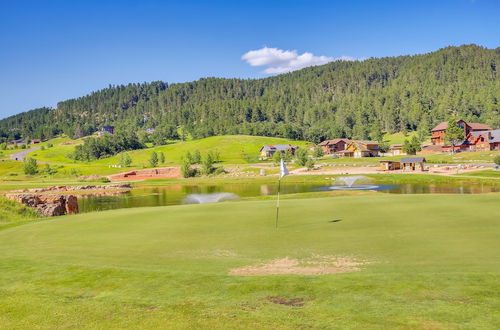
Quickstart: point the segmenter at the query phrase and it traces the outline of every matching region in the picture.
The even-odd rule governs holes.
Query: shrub
[[[164,153],[160,151],[159,154],[159,162],[162,164],[164,164],[166,160]]]
[[[306,163],[308,159],[308,154],[306,150],[304,149],[298,149],[296,152],[295,157],[296,155],[296,161],[297,165],[301,166],[305,166]]]
[[[185,178],[187,178],[195,176],[196,172],[191,166],[190,160],[186,158],[184,158],[181,164],[180,171],[181,169],[181,175]]]
[[[206,154],[206,155],[202,162],[202,170],[203,174],[208,175],[212,174],[214,170],[214,165],[213,167],[214,161],[212,157],[212,155],[210,152]]]
[[[200,164],[201,162],[201,155],[199,150],[195,150],[192,155],[192,164]]]
[[[315,165],[313,160],[312,159],[308,159],[305,164],[305,166],[306,166],[308,170],[310,170],[314,169],[314,165]]]
[[[38,173],[38,166],[36,160],[32,158],[26,158],[24,161],[24,165],[23,169],[25,174],[28,175],[34,175]]]
[[[494,162],[495,164],[500,166],[500,155],[499,155],[494,158]]]
[[[324,154],[324,153],[321,147],[320,146],[316,146],[314,149],[314,151],[313,155],[315,158],[319,158],[325,155]]]
[[[151,167],[157,167],[158,163],[158,156],[156,152],[154,151],[153,151],[150,158],[149,162]]]
[[[281,161],[282,155],[280,151],[276,151],[273,155],[272,159],[275,164],[279,164]]]

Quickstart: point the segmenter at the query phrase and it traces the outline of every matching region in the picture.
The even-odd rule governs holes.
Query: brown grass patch
[[[342,273],[353,272],[361,270],[360,266],[370,263],[365,261],[358,261],[348,257],[318,256],[314,256],[307,260],[300,261],[296,259],[292,259],[287,257],[281,259],[277,259],[267,263],[258,265],[241,267],[230,270],[229,275],[238,276],[251,276],[274,275],[286,275],[290,274],[301,275],[318,275]]]
[[[304,298],[298,298],[286,299],[281,297],[271,296],[266,298],[273,303],[287,306],[298,307],[302,307],[305,303],[306,302]]]

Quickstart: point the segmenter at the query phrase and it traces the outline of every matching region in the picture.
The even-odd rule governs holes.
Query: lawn
[[[478,328],[490,329],[499,328],[500,242],[499,194],[475,195],[395,195],[373,194],[369,196],[354,196],[282,200],[280,230],[274,230],[275,202],[266,200],[230,202],[214,204],[128,209],[68,216],[25,224],[0,231],[0,327],[7,328],[256,328]],[[359,271],[315,276],[297,275],[233,276],[227,274],[234,268],[263,263],[287,257],[305,262],[319,257],[340,256],[368,262]]]

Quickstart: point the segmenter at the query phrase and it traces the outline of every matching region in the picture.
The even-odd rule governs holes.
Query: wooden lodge
[[[337,138],[335,139],[322,141],[322,142],[318,144],[321,148],[325,155],[326,154],[335,154],[338,152],[345,150],[347,145],[351,142],[349,139],[343,138]]]
[[[262,159],[269,158],[273,157],[274,153],[278,151],[282,153],[283,154],[288,150],[294,155],[299,146],[294,146],[289,144],[287,145],[268,145],[261,147],[260,151],[260,155]]]
[[[353,140],[347,145],[346,149],[337,153],[338,154],[344,157],[352,157],[356,158],[367,157],[378,157],[380,152],[379,145],[377,142],[371,141],[365,141]]]
[[[431,131],[432,137],[431,135],[431,140],[433,145],[444,145],[446,141],[446,130],[448,127],[448,122],[441,122],[435,127]],[[478,132],[492,130],[490,126],[480,123],[468,123],[463,120],[457,120],[457,124],[464,130],[464,139],[472,132]]]

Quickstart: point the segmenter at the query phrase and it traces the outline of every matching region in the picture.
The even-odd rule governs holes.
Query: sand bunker
[[[315,256],[306,260],[291,259],[287,257],[274,260],[268,263],[258,265],[241,267],[230,270],[229,275],[240,276],[283,275],[293,274],[300,275],[317,275],[343,273],[360,271],[362,265],[370,264],[370,262],[355,260],[349,257],[319,256]]]

